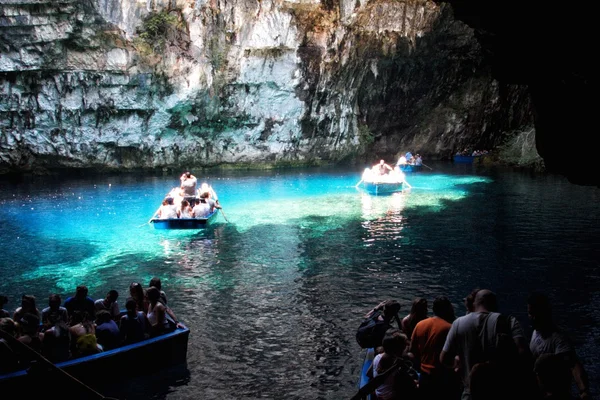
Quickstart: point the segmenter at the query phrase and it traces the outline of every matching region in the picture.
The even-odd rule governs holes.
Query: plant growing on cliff
[[[374,136],[371,132],[369,128],[366,124],[359,124],[358,127],[358,133],[359,145],[364,148],[368,146],[374,142]]]
[[[179,19],[177,15],[172,13],[168,10],[162,10],[164,11],[150,13],[143,21],[141,26],[137,30],[140,39],[135,43],[141,47],[137,49],[143,53],[149,49],[144,49],[144,45],[148,47],[153,52],[159,54],[165,51],[167,38],[171,37],[179,28]]]

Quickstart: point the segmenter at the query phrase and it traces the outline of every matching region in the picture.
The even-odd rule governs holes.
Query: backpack
[[[518,350],[512,336],[510,319],[510,315],[497,314],[497,319],[495,331],[491,329],[490,318],[493,314],[489,312],[483,319],[480,329],[478,333],[482,351],[481,356],[483,361],[489,361],[503,367],[507,367],[514,366],[518,361]]]
[[[379,316],[382,315],[381,311],[376,311],[362,322],[357,330],[356,337],[357,342],[361,348],[375,348],[381,345],[386,332],[391,326],[389,322],[385,320],[378,320]]]

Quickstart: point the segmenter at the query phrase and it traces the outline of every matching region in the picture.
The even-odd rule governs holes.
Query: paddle
[[[17,339],[8,333],[1,329],[0,330],[0,338],[4,339],[11,346],[19,347],[21,352],[26,353],[39,362],[40,362],[54,371],[59,373],[66,378],[79,385],[90,394],[85,398],[95,398],[105,400],[118,400],[116,399],[104,396],[60,368],[27,345]]]
[[[359,186],[363,181],[363,179],[361,179],[355,186],[355,188]]]
[[[432,170],[434,169],[424,164],[420,164],[430,169],[431,170]]]
[[[223,208],[219,208],[219,210],[223,216],[226,222],[229,223],[229,221],[226,216],[222,209]]]
[[[413,188],[412,187],[406,180],[404,180],[404,184],[408,185],[409,188]]]
[[[149,224],[158,212],[162,206],[162,204],[152,215],[152,217],[145,223],[139,226],[138,227],[138,228],[146,225]]]

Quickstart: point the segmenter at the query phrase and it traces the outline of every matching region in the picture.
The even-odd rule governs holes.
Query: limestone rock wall
[[[492,79],[470,27],[453,19],[450,8],[427,1],[365,0],[361,1],[191,0],[0,0],[0,172],[85,168],[104,170],[175,168],[195,168],[222,165],[293,165],[371,160],[409,150],[441,158],[465,147],[491,148],[501,143],[506,133],[532,126],[528,93],[521,87],[502,85]]]

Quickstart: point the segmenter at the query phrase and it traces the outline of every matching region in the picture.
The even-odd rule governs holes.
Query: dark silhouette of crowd
[[[63,302],[60,295],[55,293],[48,295],[48,306],[39,311],[34,295],[22,295],[20,306],[10,313],[5,307],[9,300],[5,295],[0,296],[0,374],[7,373],[27,368],[33,360],[17,341],[27,346],[49,361],[55,363],[103,352],[134,343],[173,331],[178,327],[182,327],[174,313],[167,304],[167,297],[161,286],[160,278],[154,277],[145,290],[139,282],[131,283],[124,310],[120,309],[118,302],[119,294],[116,290],[109,290],[104,298],[94,300],[88,296],[88,288],[84,285],[77,286],[75,293]]]
[[[367,373],[368,381],[352,399],[397,400],[552,400],[591,399],[588,376],[568,336],[554,323],[550,302],[544,293],[531,293],[527,299],[528,315],[533,331],[528,339],[517,319],[499,311],[496,294],[488,289],[474,289],[464,300],[467,314],[456,318],[451,301],[445,296],[436,297],[432,306],[433,315],[429,317],[427,299],[418,298],[413,301],[410,313],[400,320],[398,316],[383,318],[377,323],[386,324],[386,330],[380,333],[374,349],[375,356]],[[381,303],[366,315],[367,319],[373,315],[374,310],[385,308],[386,302],[398,303],[391,299]],[[393,325],[394,319],[400,325],[398,330]]]

